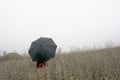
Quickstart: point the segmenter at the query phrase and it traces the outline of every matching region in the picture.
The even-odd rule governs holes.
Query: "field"
[[[21,59],[17,59],[3,60],[0,61],[0,80],[120,80],[120,47],[116,47],[114,48],[110,48],[97,50],[83,51],[79,51],[81,52],[75,51],[64,54],[65,53],[60,53],[56,55],[56,57],[48,61],[48,66],[44,68],[40,69],[36,69],[35,64],[31,59],[30,57],[25,57]]]

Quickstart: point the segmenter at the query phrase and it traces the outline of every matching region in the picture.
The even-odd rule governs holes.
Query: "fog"
[[[33,41],[40,37],[48,37],[53,38],[53,39],[58,46],[59,47],[61,47],[64,51],[68,50],[72,47],[77,47],[81,48],[85,46],[91,47],[94,46],[103,46],[107,43],[111,42],[115,45],[120,45],[120,36],[119,38],[120,32],[120,1],[118,0],[0,0],[0,51],[5,51],[3,50],[12,51],[18,51],[23,52],[28,50],[31,43]]]

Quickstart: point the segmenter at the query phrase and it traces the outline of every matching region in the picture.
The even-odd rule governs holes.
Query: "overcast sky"
[[[0,51],[6,50],[9,51],[15,50],[18,51],[27,51],[32,41],[35,40],[40,37],[49,37],[53,38],[53,39],[57,45],[63,48],[63,50],[67,50],[71,47],[73,46],[82,47],[84,46],[103,45],[109,41],[112,41],[115,45],[120,44],[120,0],[0,0]]]

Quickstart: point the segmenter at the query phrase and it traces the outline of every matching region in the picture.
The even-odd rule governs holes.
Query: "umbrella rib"
[[[52,54],[53,57],[54,55],[48,50],[47,50],[50,54]],[[44,46],[43,48],[46,50],[46,48]]]

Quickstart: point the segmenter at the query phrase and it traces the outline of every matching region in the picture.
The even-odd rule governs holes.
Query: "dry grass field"
[[[117,48],[113,48],[98,50],[94,50],[83,52],[71,52],[68,54],[57,54],[56,57],[48,61],[48,66],[44,68],[40,69],[36,69],[35,64],[36,63],[33,63],[29,57],[27,57],[19,59],[15,60],[17,59],[4,60],[0,61],[0,80],[120,80],[120,47],[115,47]]]

